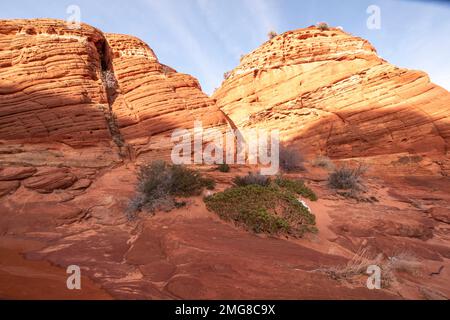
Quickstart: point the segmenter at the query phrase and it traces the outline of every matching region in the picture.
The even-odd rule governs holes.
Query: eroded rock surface
[[[117,118],[117,125],[125,140],[132,145],[134,157],[159,157],[170,154],[170,148],[174,145],[170,141],[171,135],[175,129],[192,129],[195,121],[201,121],[203,129],[214,128],[222,130],[227,128],[225,118],[212,99],[202,92],[199,82],[194,78],[186,74],[179,73],[167,66],[160,63],[154,53],[148,45],[135,37],[115,34],[107,34],[106,38],[111,49],[112,65],[117,83],[117,90],[112,107],[113,111]]]
[[[438,154],[443,171],[448,173],[448,147],[450,139],[450,92],[431,83],[429,77],[423,72],[398,68],[390,64],[378,56],[374,47],[365,40],[333,28],[324,31],[311,27],[281,34],[242,58],[239,66],[230,72],[230,76],[213,95],[219,106],[239,128],[280,129],[283,142],[299,147],[304,153],[323,154],[336,158],[383,156],[405,152],[413,155],[422,154]]]
[[[79,167],[105,167],[124,160],[135,160],[142,155],[152,153],[146,157],[168,157],[172,146],[171,135],[174,129],[192,129],[196,120],[201,121],[204,128],[217,128],[223,131],[227,126],[224,116],[213,101],[203,93],[197,80],[160,63],[150,47],[140,40],[131,36],[106,34],[84,23],[79,30],[68,28],[65,21],[42,19],[29,20],[0,20],[0,163],[19,165],[24,164],[53,166],[62,164]]]
[[[448,151],[449,92],[430,83],[425,73],[396,68],[377,56],[374,48],[366,41],[335,29],[326,31],[310,28],[289,32],[276,37],[245,57],[214,96],[217,102],[203,94],[197,80],[160,63],[149,46],[133,36],[106,34],[86,24],[79,29],[69,29],[63,21],[40,19],[36,20],[0,20],[0,298],[245,299],[357,299],[450,298],[449,178],[450,166]],[[168,156],[171,146],[170,137],[175,128],[191,129],[196,119],[205,127],[223,130],[228,127],[280,129],[283,141],[315,154],[327,154],[346,163],[371,163],[364,202],[342,197],[327,186],[328,171],[307,166],[307,171],[292,176],[304,179],[319,196],[318,202],[306,201],[317,219],[318,234],[296,239],[255,235],[222,220],[206,209],[201,197],[187,198],[186,207],[154,215],[141,214],[137,221],[129,221],[126,214],[129,202],[135,193],[137,164]],[[391,260],[408,251],[416,258],[420,271],[398,271],[391,287],[371,291],[367,289],[365,274],[349,281],[335,279],[322,271],[344,267],[361,248]],[[83,277],[83,295],[65,292],[65,268],[71,264],[80,265]],[[251,168],[243,167],[224,173],[201,168],[216,180],[220,190],[229,187],[235,174],[246,174]]]

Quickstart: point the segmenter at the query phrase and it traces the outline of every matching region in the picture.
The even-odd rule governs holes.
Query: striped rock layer
[[[314,27],[287,32],[272,39],[242,58],[239,66],[230,72],[229,76],[213,95],[222,111],[241,129],[247,128],[278,129],[285,144],[294,146],[306,154],[325,155],[338,159],[349,158],[372,158],[378,161],[389,159],[384,165],[391,165],[391,155],[434,155],[441,171],[450,172],[450,165],[448,161],[450,136],[450,92],[430,82],[429,77],[423,72],[399,68],[390,64],[378,56],[374,47],[364,39],[352,36],[339,29],[321,30]]]
[[[95,167],[108,165],[128,157],[138,158],[155,151],[166,156],[171,148],[170,136],[174,129],[191,129],[195,120],[202,121],[204,128],[226,129],[225,118],[212,99],[203,93],[197,80],[188,75],[182,74],[160,63],[151,49],[140,40],[130,36],[107,34],[85,24],[78,28],[73,28],[62,21],[47,19],[29,20],[0,20],[0,163],[13,164],[54,165],[63,163],[67,165]]]

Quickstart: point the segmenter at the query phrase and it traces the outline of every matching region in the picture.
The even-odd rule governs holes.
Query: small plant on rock
[[[237,176],[233,179],[233,183],[237,186],[246,186],[250,185],[269,186],[271,182],[271,181],[270,177],[269,177],[256,173],[249,172],[247,176]]]
[[[321,22],[317,24],[316,27],[322,31],[326,31],[330,29],[329,25],[325,22]]]
[[[356,168],[349,168],[344,166],[334,170],[329,176],[328,181],[328,185],[335,189],[345,190],[349,190],[351,195],[364,190],[365,188],[362,176],[366,171],[367,169],[361,165]]]
[[[277,36],[278,36],[277,32],[276,32],[272,30],[270,31],[269,31],[267,35],[269,39],[270,40],[271,40]]]
[[[255,184],[249,184],[250,185],[232,187],[226,190],[207,197],[204,200],[208,209],[216,213],[223,219],[227,221],[232,221],[256,233],[283,234],[288,234],[300,237],[306,232],[316,232],[315,221],[315,216],[297,199],[295,195],[287,190],[272,185],[268,186],[263,186]]]
[[[220,164],[217,168],[220,172],[227,173],[230,171],[230,166],[228,164],[224,163],[222,164]]]
[[[302,180],[295,180],[283,178],[282,176],[278,176],[275,180],[275,184],[282,188],[284,188],[296,194],[301,195],[306,198],[310,199],[312,201],[317,201],[318,199],[316,195],[310,188],[306,186]]]
[[[301,171],[305,170],[304,163],[304,158],[302,154],[296,149],[292,147],[282,146],[280,146],[279,155],[279,162],[280,166],[284,171],[289,172],[297,170]]]
[[[224,80],[225,80],[229,79],[231,75],[231,71],[228,71],[224,73],[223,76]]]
[[[215,188],[215,182],[211,179],[202,177],[199,172],[180,165],[170,165],[163,161],[155,161],[150,164],[142,166],[139,170],[138,175],[137,194],[130,202],[127,212],[127,216],[132,218],[136,216],[137,212],[144,210],[150,212],[154,212],[158,210],[169,211],[177,207],[183,206],[185,202],[177,202],[175,197],[185,197],[199,195],[205,187],[210,190]]]
[[[334,170],[335,168],[334,164],[331,159],[326,156],[319,156],[311,162],[314,167],[318,167],[323,168],[327,170]]]
[[[118,85],[113,71],[111,70],[103,70],[102,73],[102,80],[104,84],[107,89],[116,89]]]

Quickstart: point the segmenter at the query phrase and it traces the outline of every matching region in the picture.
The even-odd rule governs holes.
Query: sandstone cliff
[[[64,21],[45,19],[29,20],[0,20],[0,162],[14,164],[87,166],[94,167],[109,165],[124,158],[133,158],[156,150],[159,156],[167,156],[170,148],[170,135],[175,128],[192,128],[195,120],[201,120],[206,127],[226,128],[226,122],[223,115],[212,100],[203,93],[197,80],[187,75],[178,73],[171,68],[159,63],[154,53],[145,43],[131,36],[115,35],[106,35],[93,27],[83,24],[80,29],[69,29]]]
[[[450,262],[449,231],[450,211],[449,178],[434,174],[450,172],[447,147],[449,139],[449,92],[430,83],[425,73],[397,68],[380,59],[370,43],[337,30],[321,31],[309,28],[280,35],[246,56],[214,96],[218,103],[205,95],[195,79],[160,63],[151,48],[135,37],[103,33],[93,27],[82,25],[81,29],[70,29],[61,21],[40,19],[36,20],[0,20],[0,298],[23,299],[99,298],[134,299],[392,299],[447,299],[450,295]],[[201,196],[186,199],[185,205],[170,212],[157,212],[155,216],[143,213],[138,220],[128,221],[126,213],[135,194],[137,168],[134,164],[169,155],[171,131],[176,128],[190,128],[195,120],[201,120],[204,127],[223,130],[227,127],[281,129],[283,141],[315,156],[320,153],[339,159],[349,158],[375,163],[376,174],[367,173],[367,189],[361,201],[345,198],[327,185],[328,170],[306,164],[305,172],[291,173],[290,177],[303,180],[318,196],[318,202],[305,201],[316,217],[318,233],[304,239],[260,237],[221,219],[208,211]],[[366,279],[358,275],[346,282],[319,270],[341,270],[350,264],[362,247],[376,257],[385,257],[400,269],[388,281],[390,286],[381,290],[366,290]],[[232,186],[236,175],[244,175],[253,167],[233,167],[226,173],[200,167],[202,174],[214,177],[219,191]],[[66,267],[75,264],[82,268],[82,290],[66,290]],[[399,167],[404,176],[382,176]],[[401,260],[402,256],[411,253],[410,260]]]
[[[169,140],[174,129],[188,129],[193,127],[194,121],[201,121],[204,128],[218,128],[222,130],[226,128],[225,118],[212,99],[202,92],[199,82],[194,78],[188,75],[179,73],[167,66],[160,63],[156,56],[147,44],[136,38],[130,36],[114,34],[107,34],[106,38],[111,49],[112,59],[112,66],[117,82],[118,90],[117,94],[113,94],[112,109],[117,118],[117,124],[124,139],[131,145],[135,156],[139,158],[159,157],[163,154],[167,155],[172,145]]]
[[[443,172],[449,172],[448,153],[450,138],[450,92],[433,84],[424,72],[401,69],[390,64],[378,56],[374,47],[365,40],[348,34],[338,29],[333,29],[322,31],[314,27],[283,33],[242,58],[240,65],[231,72],[229,77],[213,95],[222,111],[240,128],[251,128],[280,129],[283,142],[297,147],[310,156],[322,154],[335,158],[373,157],[379,159],[386,159],[386,155],[403,154],[437,154]]]

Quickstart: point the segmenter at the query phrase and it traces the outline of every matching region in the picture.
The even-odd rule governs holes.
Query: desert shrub
[[[415,155],[411,156],[403,156],[398,159],[398,163],[401,164],[405,165],[408,164],[415,164],[421,162],[423,159],[423,157],[419,155]]]
[[[230,171],[230,166],[228,164],[224,163],[222,164],[220,164],[217,169],[218,170],[221,172],[226,173]]]
[[[279,232],[289,232],[289,224],[286,220],[275,215],[271,214],[265,209],[259,208],[261,209],[257,209],[249,211],[243,211],[238,214],[237,219],[250,228],[253,232],[258,233],[267,232],[265,233],[275,234]]]
[[[230,78],[231,74],[231,73],[232,72],[228,71],[224,73],[223,76],[224,80],[226,80]]]
[[[208,209],[216,213],[223,219],[227,221],[232,221],[256,233],[284,234],[288,234],[296,236],[301,236],[306,232],[316,232],[315,223],[315,216],[304,206],[297,200],[295,195],[288,191],[272,185],[268,186],[263,186],[255,184],[233,187],[226,190],[204,198],[204,200]]]
[[[283,178],[282,176],[278,176],[275,180],[275,184],[282,188],[284,188],[296,194],[301,195],[311,200],[312,201],[317,201],[317,197],[315,193],[308,187],[306,186],[302,180],[294,180]]]
[[[175,197],[178,196],[186,197],[200,194],[204,188],[213,189],[215,185],[214,180],[202,177],[199,172],[180,165],[170,165],[163,161],[155,161],[147,165],[142,166],[138,172],[137,194],[130,202],[127,211],[127,216],[130,217],[136,216],[136,213],[142,210],[152,212],[159,210],[169,211],[176,207],[182,206],[186,203],[176,201]]]
[[[337,189],[350,190],[354,192],[360,191],[364,189],[364,185],[363,183],[362,176],[366,169],[361,166],[353,169],[344,166],[334,170],[329,176],[328,181],[329,184],[332,188]]]
[[[170,194],[178,196],[191,196],[200,194],[204,187],[210,190],[214,189],[215,183],[213,179],[207,178],[202,177],[198,171],[190,169],[180,165],[173,165],[168,167],[171,173],[171,181]]]
[[[412,275],[419,275],[422,268],[422,264],[414,254],[410,252],[406,251],[401,251],[396,253],[392,256],[388,258],[388,261],[386,265],[389,270],[399,272],[403,272],[408,273]]]
[[[328,24],[324,22],[321,22],[317,24],[316,27],[322,31],[325,31],[330,29],[330,28]]]
[[[372,265],[379,266],[382,272],[381,285],[384,288],[388,288],[396,279],[396,274],[399,272],[406,272],[413,275],[418,275],[422,267],[421,263],[413,254],[405,252],[401,252],[385,259],[381,253],[375,256],[369,254],[368,248],[360,248],[349,261],[344,265],[317,269],[316,271],[327,273],[332,278],[336,280],[346,280],[351,281],[352,278],[359,275],[366,274],[367,268]]]
[[[314,271],[323,272],[335,280],[347,280],[351,281],[351,278],[362,274],[366,274],[367,268],[371,265],[376,265],[383,269],[382,276],[383,276],[382,283],[383,285],[383,281],[391,282],[392,276],[389,272],[383,272],[385,271],[382,267],[382,256],[380,255],[374,258],[370,255],[367,248],[360,248],[349,261],[345,265],[333,266],[324,268],[320,268]]]
[[[297,170],[305,170],[304,164],[304,158],[300,152],[296,149],[292,148],[293,147],[280,146],[279,155],[279,163],[281,168],[285,171],[289,172]]]
[[[125,211],[125,214],[127,218],[127,220],[132,221],[136,219],[137,217],[137,213],[142,210],[142,208],[144,204],[144,199],[142,195],[138,194],[129,200],[128,205]]]
[[[318,167],[323,168],[329,170],[334,170],[335,168],[334,164],[331,160],[331,159],[325,156],[319,156],[311,162],[314,167]]]
[[[277,36],[278,36],[277,32],[276,32],[272,30],[270,31],[269,31],[267,35],[269,39],[270,40],[271,40]]]
[[[247,176],[237,176],[233,179],[233,183],[237,186],[257,185],[264,186],[269,186],[271,182],[271,181],[270,177],[262,175],[258,173],[255,173],[249,172]]]
[[[113,71],[111,70],[103,70],[102,73],[102,80],[104,84],[107,89],[116,89],[118,85]]]
[[[176,71],[172,68],[166,65],[162,64],[160,69],[162,73],[166,76],[170,74],[175,72]]]

